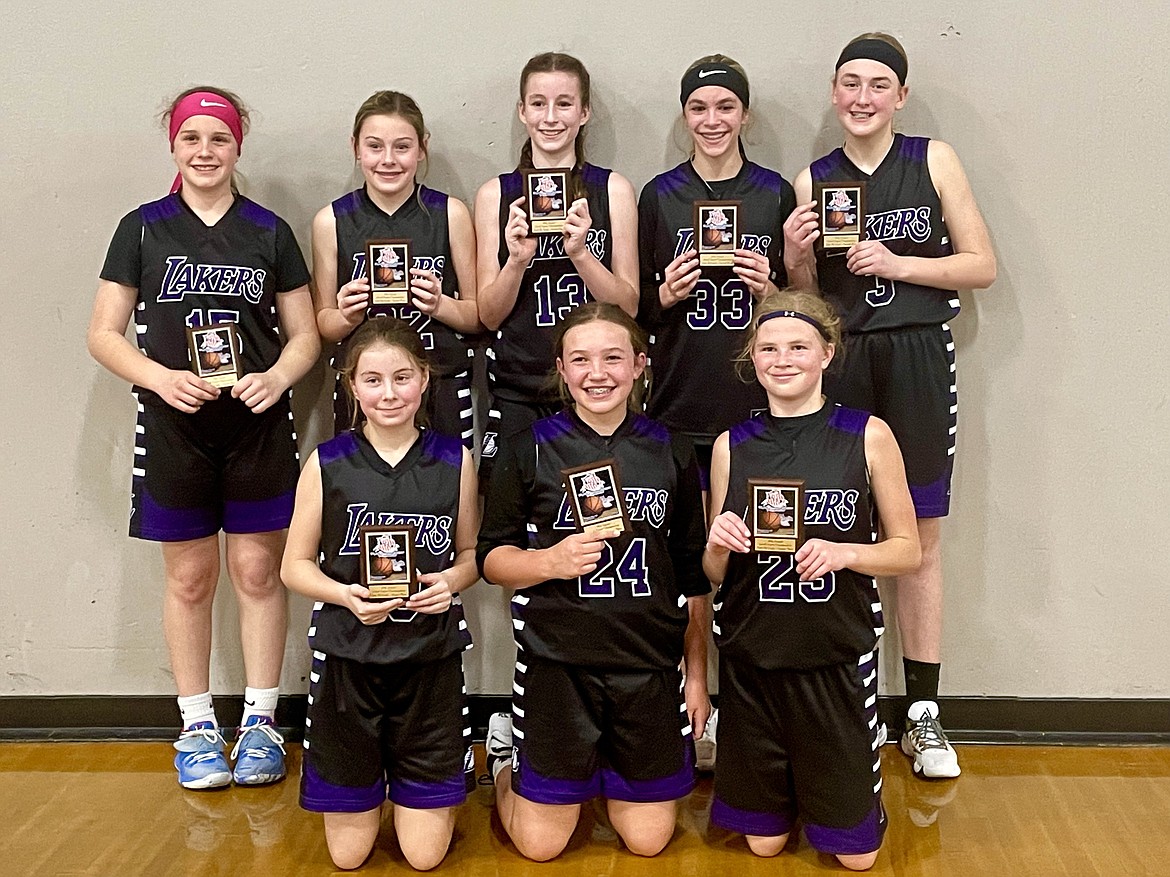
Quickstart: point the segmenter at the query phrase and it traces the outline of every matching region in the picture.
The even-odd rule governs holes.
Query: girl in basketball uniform
[[[498,439],[558,410],[559,406],[547,379],[553,364],[552,340],[556,325],[573,309],[592,299],[614,303],[633,316],[638,308],[637,211],[632,185],[620,175],[585,162],[585,125],[590,117],[590,77],[583,64],[572,56],[551,51],[531,58],[522,70],[517,111],[528,135],[516,170],[482,184],[475,203],[479,319],[495,336],[486,355],[492,394],[481,453],[481,478],[485,479],[498,450]],[[562,234],[531,234],[524,207],[524,170],[569,167],[568,213]]]
[[[426,351],[417,332],[401,319],[388,317],[366,321],[352,335],[341,377],[361,417],[359,425],[318,446],[302,472],[281,572],[287,587],[316,601],[308,635],[313,657],[300,798],[303,808],[323,813],[327,845],[337,867],[356,868],[368,857],[378,835],[383,801],[392,801],[395,829],[403,854],[416,870],[433,869],[443,858],[451,840],[456,808],[465,798],[472,778],[461,652],[471,645],[459,594],[478,579],[474,555],[478,492],[471,454],[457,439],[415,425],[430,377]],[[373,600],[361,581],[361,553],[367,549],[363,526],[413,527],[418,589],[407,599]]]
[[[646,184],[639,199],[641,293],[639,320],[652,337],[650,357],[654,377],[646,412],[672,430],[692,437],[704,476],[709,466],[711,445],[718,434],[767,404],[762,388],[737,380],[733,363],[741,335],[751,319],[753,302],[776,288],[776,280],[782,276],[782,223],[796,205],[792,187],[781,175],[747,160],[741,135],[750,118],[750,92],[746,73],[738,63],[724,55],[709,55],[690,64],[681,81],[682,117],[691,138],[691,158]],[[697,201],[734,201],[738,203],[734,264],[699,266],[698,243],[694,240],[695,208]]]
[[[487,747],[501,821],[522,855],[542,861],[560,854],[572,834],[583,802],[603,795],[614,828],[632,852],[649,856],[662,850],[674,830],[677,801],[694,787],[692,726],[703,727],[710,709],[706,689],[707,583],[700,568],[704,526],[697,469],[689,443],[639,413],[632,399],[646,362],[646,337],[630,316],[614,304],[591,302],[566,315],[556,334],[556,369],[571,401],[569,407],[504,440],[488,497],[477,553],[484,580],[516,590],[511,602],[517,658],[512,717],[499,713],[490,720]],[[583,529],[591,504],[573,500],[565,487],[578,480],[591,495],[598,485],[616,485],[596,508],[624,506],[619,532]],[[680,658],[691,671],[681,693]]]
[[[919,567],[897,578],[897,612],[904,657],[908,710],[901,748],[913,761],[914,773],[932,777],[955,777],[961,768],[938,719],[938,685],[941,654],[942,598],[940,519],[948,514],[957,422],[954,344],[948,323],[959,312],[958,288],[985,288],[995,281],[996,263],[988,233],[958,157],[947,143],[894,132],[894,115],[907,103],[907,56],[898,41],[885,33],[859,35],[842,50],[832,82],[831,100],[845,135],[844,145],[802,171],[794,183],[800,205],[785,223],[786,259],[793,282],[807,288],[817,287],[843,318],[848,353],[839,372],[828,380],[829,394],[839,402],[874,412],[888,422],[901,447],[917,515],[924,560]],[[847,250],[819,247],[818,192],[843,182],[864,182],[865,227],[862,240]]]
[[[863,411],[841,407],[822,396],[822,377],[840,344],[840,320],[816,294],[783,292],[767,296],[757,309],[745,351],[768,398],[768,412],[737,425],[716,440],[712,459],[711,502],[712,523],[703,560],[704,571],[719,586],[715,598],[715,639],[720,652],[720,719],[712,823],[745,834],[750,848],[759,856],[775,856],[783,847],[798,815],[813,846],[854,870],[871,867],[885,831],[877,740],[875,649],[882,613],[873,576],[899,574],[915,567],[920,557],[914,513],[896,440],[885,423]],[[760,510],[778,508],[792,513],[769,516]],[[748,479],[772,479],[770,483],[752,486]],[[873,538],[880,521],[882,540]]]
[[[431,426],[439,432],[460,436],[466,447],[472,443],[471,348],[465,336],[480,330],[476,306],[475,239],[469,211],[462,201],[418,183],[417,171],[428,155],[428,136],[421,111],[413,99],[396,91],[377,91],[358,108],[350,141],[364,184],[321,209],[314,219],[312,233],[318,328],[326,343],[339,342],[334,363],[344,363],[346,348],[355,329],[371,317],[396,316],[412,324],[422,339],[433,367],[424,411]],[[411,257],[409,301],[399,304],[381,303],[371,299],[366,241],[409,240]],[[335,432],[352,427],[355,414],[339,375],[334,395]]]
[[[170,196],[137,207],[122,219],[110,245],[97,293],[87,339],[91,355],[111,372],[133,384],[138,405],[130,535],[162,543],[166,582],[163,622],[183,725],[175,761],[182,786],[195,789],[271,782],[284,776],[283,740],[273,725],[287,624],[286,597],[277,573],[297,477],[297,455],[288,390],[310,369],[319,352],[305,262],[288,224],[238,192],[232,182],[249,114],[235,95],[217,88],[196,88],[179,95],[164,116],[178,173]],[[229,767],[210,692],[212,605],[221,568],[219,531],[223,530],[228,573],[237,597],[247,686],[241,731]],[[200,377],[186,330],[233,323],[239,379],[216,386]],[[135,318],[137,346],[123,337],[131,316]]]

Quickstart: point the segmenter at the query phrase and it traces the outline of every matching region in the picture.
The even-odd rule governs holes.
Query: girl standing
[[[715,634],[720,653],[720,724],[712,823],[745,834],[754,854],[772,857],[781,851],[798,814],[812,845],[853,870],[871,867],[885,831],[877,739],[875,646],[881,627],[881,609],[873,576],[898,574],[916,566],[920,556],[912,506],[898,446],[887,425],[868,413],[834,404],[822,395],[822,374],[833,359],[840,340],[839,321],[825,302],[809,292],[770,294],[758,307],[745,350],[768,397],[768,411],[721,434],[714,446],[711,489],[713,519],[703,560],[704,571],[719,586],[715,599]],[[773,550],[756,542],[761,531],[791,526],[796,519],[796,551]],[[786,479],[787,485],[749,485],[756,479]],[[758,506],[777,513],[774,519],[750,511]],[[882,541],[873,538],[880,521]]]
[[[556,326],[570,311],[592,299],[615,304],[632,316],[638,308],[637,213],[632,186],[620,175],[585,162],[584,127],[590,117],[590,77],[583,64],[573,56],[552,52],[532,57],[522,70],[517,112],[528,133],[517,170],[486,182],[477,193],[475,208],[480,321],[496,335],[487,353],[492,394],[481,454],[481,477],[486,478],[497,452],[499,439],[559,410],[555,394],[547,382],[554,358],[552,341]],[[570,204],[563,234],[530,235],[522,191],[524,169],[571,167],[568,197]]]
[[[396,91],[379,91],[370,96],[356,112],[350,143],[365,184],[340,198],[318,212],[313,224],[314,276],[320,333],[326,342],[340,342],[334,364],[344,362],[351,333],[371,317],[395,316],[408,322],[419,334],[434,368],[424,411],[431,426],[439,432],[460,436],[467,448],[472,442],[471,349],[464,336],[480,330],[476,306],[475,239],[469,212],[463,202],[418,183],[417,170],[428,156],[428,137],[420,109],[412,98]],[[371,301],[366,241],[387,239],[410,240],[410,300],[403,304],[381,304]],[[335,432],[353,426],[356,415],[339,374],[334,395]]]
[[[838,374],[829,380],[829,393],[841,403],[871,411],[886,420],[901,445],[916,511],[923,558],[920,567],[897,577],[898,622],[903,650],[908,708],[901,749],[913,759],[914,772],[929,777],[954,777],[961,773],[957,758],[940,724],[937,700],[941,655],[942,603],[940,520],[948,514],[957,425],[957,405],[954,344],[948,321],[959,314],[958,288],[985,288],[995,281],[996,263],[988,233],[955,150],[941,141],[894,133],[894,117],[908,98],[906,51],[888,34],[872,33],[857,37],[840,53],[832,83],[832,103],[845,135],[844,145],[803,170],[794,183],[800,205],[785,223],[786,257],[794,283],[819,290],[842,316],[849,352]],[[819,233],[814,196],[822,185],[859,181],[866,183],[864,238],[846,251],[815,247]]]
[[[114,234],[102,272],[87,338],[90,353],[102,366],[133,384],[138,405],[130,535],[162,543],[166,579],[163,622],[183,725],[175,761],[181,786],[195,789],[272,782],[285,776],[282,742],[274,723],[287,622],[286,598],[277,573],[297,477],[297,456],[288,389],[310,369],[319,352],[305,263],[289,226],[279,217],[237,192],[232,182],[249,116],[238,98],[226,90],[200,87],[180,94],[165,115],[177,174],[172,194],[127,213]],[[210,692],[212,605],[221,568],[219,531],[223,530],[228,573],[237,597],[247,686],[242,724],[229,768]],[[214,386],[193,372],[186,329],[233,323],[241,375],[231,388]],[[137,348],[123,336],[132,314],[137,328]]]
[[[470,452],[456,438],[417,428],[416,420],[429,379],[429,367],[419,335],[405,322],[391,317],[367,321],[352,336],[342,377],[362,418],[360,425],[319,446],[303,470],[281,573],[288,587],[317,601],[309,632],[313,660],[300,797],[304,809],[323,813],[327,844],[334,863],[341,868],[357,868],[371,852],[381,823],[381,805],[388,798],[393,803],[395,829],[404,855],[415,869],[428,870],[442,861],[451,840],[457,806],[464,800],[472,779],[461,654],[471,644],[458,594],[478,580],[474,557],[478,491]],[[405,600],[371,601],[359,578],[362,525],[414,526],[414,559],[421,589]]]
[[[513,589],[512,612],[518,652],[511,722],[504,713],[491,717],[487,747],[501,821],[522,855],[542,861],[559,855],[572,834],[583,802],[604,795],[611,822],[630,850],[643,856],[659,853],[673,833],[678,800],[694,787],[692,727],[704,727],[709,710],[706,688],[707,584],[700,569],[703,521],[697,471],[690,445],[636,411],[631,394],[645,367],[646,337],[628,314],[611,304],[589,303],[568,314],[556,335],[556,368],[572,405],[505,440],[489,494],[477,554],[485,580]],[[590,505],[583,501],[575,512],[566,489],[565,470],[575,470],[599,509],[625,505],[620,533],[580,530]],[[593,488],[619,480],[621,489],[602,495]],[[680,658],[691,671],[681,694]]]

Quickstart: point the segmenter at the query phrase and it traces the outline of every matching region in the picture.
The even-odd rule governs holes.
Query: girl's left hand
[[[563,232],[564,238],[564,249],[567,256],[575,258],[583,254],[586,250],[587,236],[592,224],[587,199],[578,197],[571,205],[567,213]]]
[[[433,316],[439,308],[442,296],[441,283],[433,271],[416,268],[411,268],[411,285],[412,301],[416,308],[426,314]]]
[[[748,249],[735,249],[733,272],[743,281],[754,298],[759,299],[765,295],[768,289],[771,271],[767,257]]]
[[[429,586],[410,597],[403,608],[408,611],[414,611],[426,614],[440,614],[449,610],[453,600],[453,595],[449,584],[444,577],[444,573],[421,573],[418,577],[420,582]]]
[[[847,251],[847,269],[855,275],[874,276],[892,280],[898,280],[899,263],[901,258],[890,252],[882,242],[874,240],[858,242]]]
[[[814,581],[830,573],[844,568],[849,565],[851,549],[846,545],[819,539],[810,539],[795,553],[796,569],[801,581]]]
[[[287,388],[280,379],[270,371],[249,373],[243,376],[231,389],[231,395],[241,400],[254,413],[258,414],[264,412],[279,400]]]

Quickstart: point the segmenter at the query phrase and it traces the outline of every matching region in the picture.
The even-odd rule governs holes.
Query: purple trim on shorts
[[[933,484],[919,486],[910,483],[909,487],[917,518],[923,518],[946,517],[949,513],[951,480],[953,469],[953,455],[949,456],[945,471]]]
[[[833,428],[854,435],[864,435],[867,422],[871,415],[866,411],[842,406],[838,404],[830,414],[829,425]]]
[[[351,787],[332,784],[320,777],[306,757],[302,764],[302,771],[300,793],[300,807],[311,812],[336,812],[355,813],[366,812],[379,807],[386,798],[386,788],[384,780],[380,779],[367,787]]]
[[[581,780],[573,780],[545,777],[534,771],[524,754],[522,745],[519,750],[519,770],[513,771],[512,778],[513,791],[526,799],[537,803],[550,804],[578,804],[592,799],[601,794],[601,773],[596,771],[591,777]]]
[[[220,522],[214,509],[205,507],[181,509],[167,508],[157,504],[146,489],[136,484],[140,488],[136,514],[138,518],[137,526],[131,534],[143,539],[162,542],[185,541],[202,538],[217,533],[220,528]]]
[[[731,427],[729,437],[729,447],[734,447],[743,442],[759,436],[766,430],[769,422],[766,417],[755,417]]]
[[[223,528],[226,533],[251,533],[266,532],[285,529],[291,520],[295,491],[289,491],[279,496],[257,501],[239,501],[225,500],[223,512]]]
[[[467,788],[464,774],[461,770],[458,774],[446,780],[438,782],[423,782],[391,778],[388,797],[394,804],[416,809],[435,809],[458,806],[466,800]]]
[[[649,780],[635,780],[626,778],[609,768],[601,768],[601,794],[608,799],[637,803],[649,803],[676,800],[689,794],[696,786],[692,736],[687,734],[684,747],[684,762],[682,768],[670,776]]]
[[[851,828],[833,828],[806,823],[804,827],[806,835],[811,845],[820,852],[833,855],[859,855],[872,852],[880,848],[887,826],[884,810],[879,800],[862,822]]]
[[[268,230],[276,230],[278,219],[275,213],[244,197],[241,201],[239,214],[241,218],[261,228]]]
[[[785,814],[743,810],[733,807],[715,795],[710,814],[710,822],[720,827],[743,834],[761,837],[778,837],[790,833],[795,820],[789,815]]]

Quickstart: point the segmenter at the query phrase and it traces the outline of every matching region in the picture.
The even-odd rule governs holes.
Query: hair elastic
[[[825,341],[829,342],[830,338],[824,326],[818,321],[812,317],[797,311],[789,310],[776,310],[763,315],[759,318],[756,325],[757,329],[768,321],[777,318],[794,318],[805,322],[814,327]]]
[[[844,64],[852,60],[863,59],[873,60],[890,68],[896,75],[900,85],[905,85],[908,69],[908,63],[906,58],[885,40],[870,38],[855,41],[846,46],[837,60],[835,70],[839,70]]]
[[[172,151],[175,138],[183,125],[189,118],[199,115],[211,116],[225,123],[236,140],[238,156],[242,151],[243,130],[240,115],[230,100],[215,92],[201,91],[184,96],[175,106],[170,115],[168,130]],[[181,174],[177,174],[171,189],[172,194],[181,188],[182,181]]]
[[[727,89],[739,97],[745,109],[749,107],[749,87],[746,78],[729,64],[718,62],[697,65],[686,72],[682,78],[680,92],[680,102],[685,107],[687,99],[698,88],[709,85],[716,85]]]

